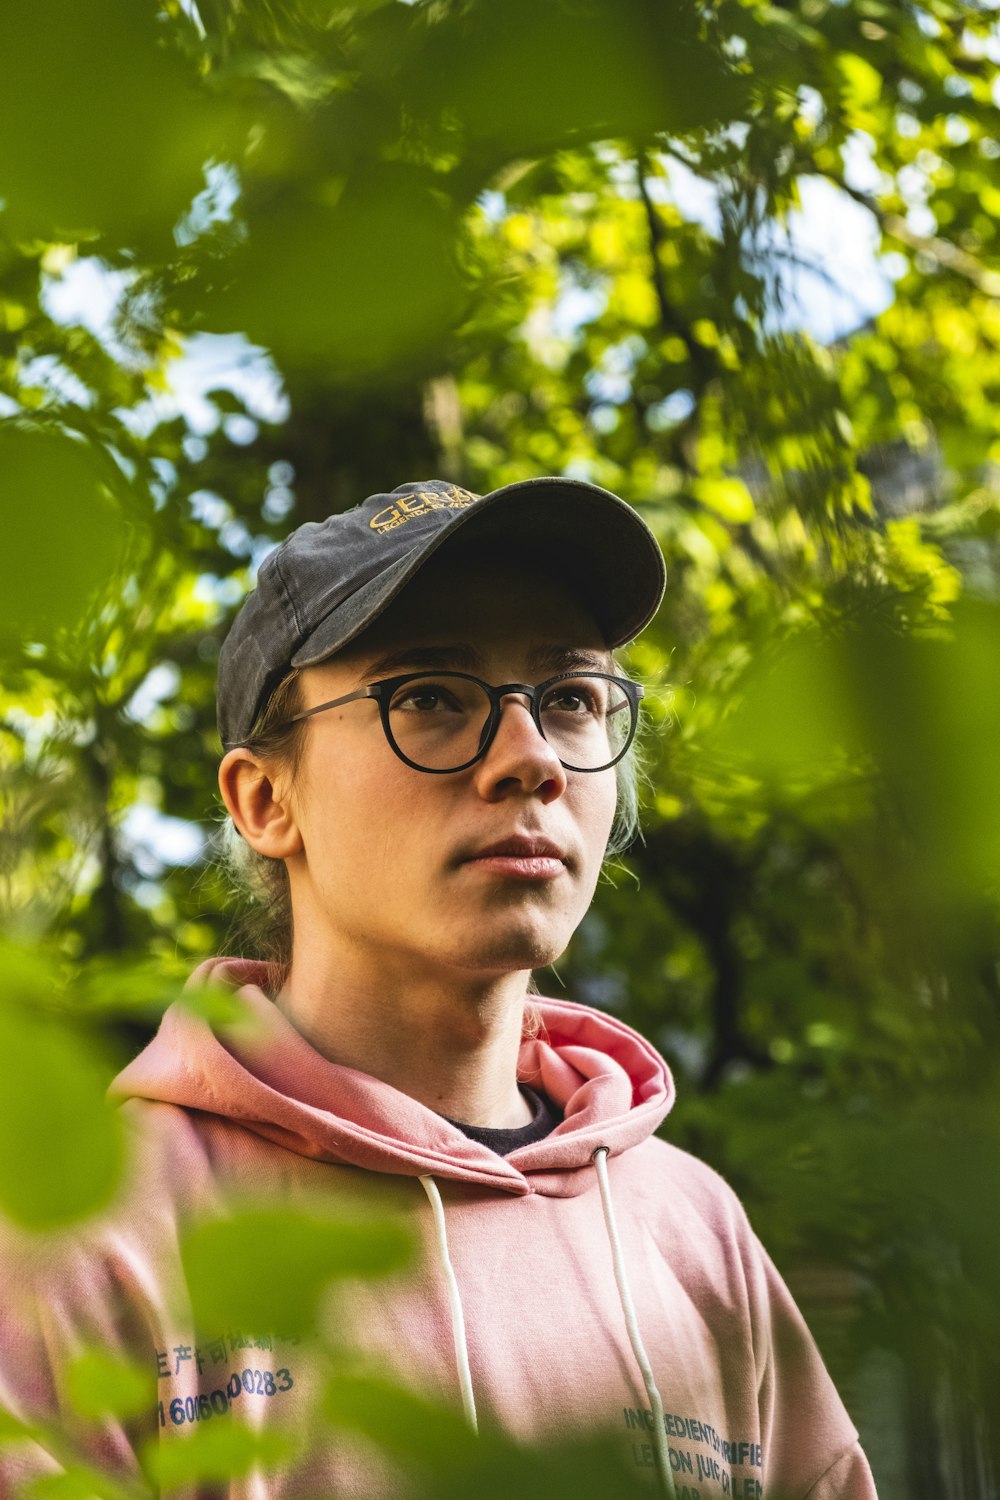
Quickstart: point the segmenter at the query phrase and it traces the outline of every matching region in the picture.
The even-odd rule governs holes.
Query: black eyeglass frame
[[[576,767],[560,759],[560,764],[567,770],[589,773],[610,769],[624,757],[634,740],[638,725],[639,702],[644,697],[644,686],[630,679],[597,671],[581,670],[560,673],[534,686],[521,683],[508,683],[496,687],[471,674],[458,671],[435,671],[412,672],[377,681],[349,694],[320,704],[296,714],[285,722],[289,725],[309,718],[331,708],[367,698],[377,700],[383,730],[390,747],[400,760],[415,770],[428,774],[454,774],[467,769],[483,758],[488,751],[500,726],[503,697],[514,694],[528,697],[533,721],[542,737],[548,742],[541,720],[540,699],[545,692],[558,683],[584,677],[605,680],[621,688],[629,702],[631,718],[630,730],[626,742],[613,759],[598,767]],[[490,701],[490,711],[483,728],[480,747],[475,756],[458,766],[447,768],[430,768],[413,761],[400,749],[393,736],[389,719],[392,696],[398,688],[409,682],[428,679],[455,678],[475,683],[485,691]]]

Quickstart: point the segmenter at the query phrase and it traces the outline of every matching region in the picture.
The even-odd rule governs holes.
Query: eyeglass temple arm
[[[287,723],[293,723],[305,719],[329,708],[340,706],[356,700],[378,696],[372,690],[373,684],[352,693],[320,704],[291,716]]]
[[[631,682],[631,686],[635,691],[634,700],[626,696],[624,700],[613,706],[609,711],[609,715],[619,712],[626,707],[633,708],[644,695],[644,688],[642,684]],[[614,679],[620,681],[632,681],[627,679]]]

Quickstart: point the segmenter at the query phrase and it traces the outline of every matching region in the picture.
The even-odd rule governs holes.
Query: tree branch
[[[873,196],[853,187],[836,173],[823,172],[815,174],[828,180],[853,200],[872,213],[882,230],[910,248],[931,258],[944,268],[964,278],[986,295],[995,298],[1000,297],[1000,273],[983,266],[976,258],[956,245],[936,235],[927,236],[918,234],[909,228],[904,218],[883,208]]]
[[[636,159],[636,173],[639,192],[644,206],[649,233],[653,283],[658,303],[662,330],[680,338],[686,346],[691,363],[700,378],[706,383],[716,374],[714,362],[704,348],[695,341],[687,324],[682,320],[669,299],[658,252],[667,237],[646,186],[646,173],[647,159],[644,154]]]

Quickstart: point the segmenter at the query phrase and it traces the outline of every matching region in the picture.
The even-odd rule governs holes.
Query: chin
[[[466,948],[456,959],[456,966],[466,969],[497,973],[525,971],[545,967],[556,961],[567,948],[573,929],[554,931],[550,923],[546,931],[528,927],[512,930],[489,932],[481,929],[476,935],[475,945]]]

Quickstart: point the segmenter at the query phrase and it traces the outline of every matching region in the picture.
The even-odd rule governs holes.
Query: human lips
[[[462,863],[485,871],[521,878],[552,879],[566,871],[566,856],[557,844],[542,836],[514,835],[474,850],[462,859]]]

